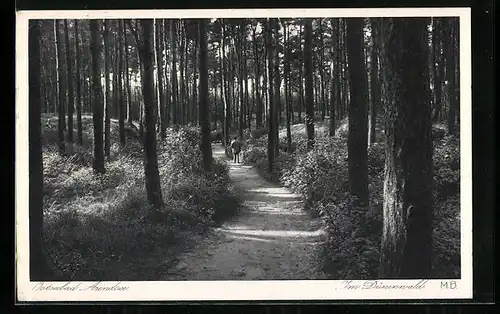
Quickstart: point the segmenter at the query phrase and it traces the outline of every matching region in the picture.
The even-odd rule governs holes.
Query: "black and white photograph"
[[[451,298],[472,296],[472,217],[470,13],[466,8],[438,9],[361,10],[357,15],[351,10],[228,10],[116,12],[106,11],[18,12],[16,131],[16,234],[18,299],[23,300],[93,300],[87,298],[183,299],[213,299],[254,298],[266,298],[263,291],[271,288],[271,299],[328,299],[387,298]]]

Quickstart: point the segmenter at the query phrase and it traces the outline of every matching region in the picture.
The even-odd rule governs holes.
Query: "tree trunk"
[[[59,152],[62,156],[66,154],[66,148],[64,136],[65,122],[65,109],[64,111],[65,103],[65,95],[64,97],[65,90],[62,79],[63,72],[62,65],[62,61],[63,57],[60,49],[61,38],[58,25],[60,21],[56,19],[54,22],[54,34],[55,42],[56,50],[55,48],[56,56],[55,55],[56,63],[57,74],[56,79],[57,83],[58,105],[58,142]]]
[[[221,22],[221,61],[220,59],[221,65],[221,92],[223,93],[224,109],[224,144],[226,147],[229,143],[230,122],[231,116],[228,85],[226,88],[227,80],[227,68],[225,64],[225,57],[226,53],[225,48],[225,29],[224,31],[225,25]]]
[[[31,281],[39,281],[43,280],[47,277],[51,277],[52,273],[43,249],[43,170],[42,147],[41,140],[42,136],[41,119],[41,75],[40,44],[41,39],[40,30],[40,22],[36,20],[31,20],[29,27],[29,69],[28,73],[29,77],[29,235],[30,265],[29,272]]]
[[[179,105],[178,94],[177,71],[177,20],[170,20],[170,25],[172,48],[172,64],[171,71],[172,93],[172,101],[171,108],[172,122],[174,125],[178,124],[178,113],[177,113]]]
[[[350,193],[354,195],[365,205],[368,201],[368,179],[367,156],[367,147],[368,127],[367,123],[368,85],[364,60],[363,37],[363,30],[364,22],[363,18],[349,18],[347,21],[347,40],[349,75],[351,91],[349,114],[348,139],[348,165],[349,187]]]
[[[179,83],[180,91],[180,108],[179,112],[180,116],[180,123],[184,125],[186,124],[186,119],[185,121],[186,116],[185,112],[186,110],[186,106],[185,83],[185,68],[186,60],[185,55],[186,39],[183,30],[184,30],[183,23],[180,24],[179,32],[181,44],[180,47],[180,79]]]
[[[106,19],[103,21],[104,25],[104,52],[105,54],[104,61],[105,79],[104,77],[105,87],[105,96],[104,129],[104,154],[108,159],[110,156],[110,149],[111,145],[110,138],[110,116],[111,112],[110,107],[111,102],[110,85],[109,77],[110,75],[110,68],[109,43],[109,23]]]
[[[153,19],[141,20],[143,43],[141,61],[143,64],[143,82],[142,86],[143,90],[144,104],[145,131],[144,140],[144,163],[147,197],[150,204],[157,210],[161,210],[163,206],[163,201],[158,168],[157,153],[157,145],[155,127],[155,113],[156,107],[154,83],[154,54],[152,38],[153,36]]]
[[[208,99],[209,95],[208,86],[208,54],[207,49],[206,20],[201,18],[198,22],[199,59],[199,67],[200,79],[199,92],[200,96],[199,111],[198,118],[199,116],[199,123],[201,127],[201,141],[200,148],[202,153],[205,172],[211,172],[212,160],[211,136],[210,129],[210,120],[209,103]]]
[[[370,81],[371,86],[370,91],[371,91],[370,104],[370,134],[369,141],[371,146],[376,140],[376,118],[378,110],[380,107],[381,97],[380,84],[378,78],[379,77],[378,70],[378,56],[379,52],[377,51],[378,43],[378,32],[377,21],[370,17],[372,45],[371,50],[371,58]]]
[[[269,96],[269,111],[268,124],[269,128],[268,137],[268,146],[267,150],[268,158],[268,171],[271,175],[273,171],[273,166],[275,154],[275,147],[276,147],[274,131],[276,126],[275,125],[275,100],[272,95],[273,91],[273,81],[270,76],[273,70],[273,59],[274,57],[272,43],[272,28],[270,18],[267,18],[265,28],[265,38],[267,54],[268,65],[267,70],[267,75],[268,77],[267,84]]]
[[[443,44],[442,37],[443,33],[442,31],[443,25],[443,21],[439,18],[433,18],[433,38],[434,70],[435,71],[434,76],[435,77],[434,84],[434,92],[435,96],[434,105],[434,110],[432,118],[433,122],[439,121],[441,117],[442,105],[443,101],[442,96],[442,88],[444,76],[444,58],[442,54],[442,48]]]
[[[252,31],[252,39],[254,51],[254,55],[255,77],[255,85],[256,119],[256,128],[258,129],[262,128],[263,112],[262,103],[260,93],[260,79],[261,75],[260,72],[260,63],[258,57],[258,51],[256,37],[256,27],[254,27]]]
[[[274,84],[275,92],[274,90],[275,104],[275,110],[277,113],[275,117],[274,116],[275,122],[274,134],[275,138],[275,156],[279,156],[279,131],[280,123],[282,119],[282,109],[280,92],[281,92],[280,88],[281,84],[280,72],[279,47],[279,24],[277,19],[273,18],[271,21],[273,24],[274,35],[274,39],[272,42],[275,47],[273,47],[275,60],[274,67],[274,71],[269,73],[272,73],[272,77],[274,80]]]
[[[117,59],[118,66],[117,73],[118,71],[117,82],[117,91],[119,110],[119,136],[120,146],[124,148],[126,140],[125,133],[125,123],[126,109],[124,100],[123,85],[122,74],[123,76],[123,28],[122,26],[124,22],[122,18],[118,23],[118,43],[117,47],[118,51],[118,61]]]
[[[103,142],[103,107],[101,83],[101,73],[100,64],[101,60],[100,33],[99,20],[95,19],[88,20],[90,24],[91,38],[92,64],[92,83],[93,97],[92,101],[93,105],[94,144],[94,155],[93,168],[96,173],[105,173]]]
[[[124,41],[125,47],[125,54],[124,52],[125,58],[125,83],[128,99],[127,121],[128,124],[131,125],[133,124],[132,105],[132,97],[131,86],[129,68],[129,46],[127,42],[127,38],[126,33],[124,28],[125,37]]]
[[[338,97],[337,95],[339,92],[337,88],[337,82],[339,79],[339,73],[337,72],[338,66],[337,67],[338,59],[338,48],[332,48],[337,46],[338,40],[339,32],[335,19],[331,19],[332,34],[331,41],[331,53],[332,57],[331,70],[331,87],[330,108],[329,116],[330,114],[329,123],[329,136],[335,136],[336,120],[336,107],[338,104]]]
[[[73,71],[72,64],[73,60],[71,55],[69,37],[68,24],[68,20],[64,18],[65,47],[66,53],[67,84],[68,98],[68,120],[67,125],[68,129],[67,136],[67,141],[71,153],[73,142],[73,120],[74,106],[74,102],[73,79],[72,81]]]
[[[307,149],[310,150],[313,148],[315,142],[314,135],[314,108],[313,85],[313,73],[312,50],[312,21],[309,17],[305,22],[304,33],[305,41],[304,48],[304,52],[305,84],[305,103],[306,119],[307,145]]]
[[[82,115],[82,106],[81,83],[81,79],[80,81],[81,76],[80,57],[80,44],[78,26],[78,19],[74,19],[75,39],[75,47],[76,69],[76,75],[77,79],[75,83],[76,83],[76,103],[77,125],[77,141],[78,145],[82,145],[83,143]]]
[[[287,146],[287,152],[292,154],[292,147],[291,128],[290,123],[291,125],[291,99],[289,94],[290,66],[289,60],[288,33],[288,28],[286,22],[283,23],[284,33],[283,45],[284,47],[284,76],[285,98],[286,122]]]
[[[238,86],[239,94],[239,136],[240,140],[243,140],[243,132],[244,124],[243,119],[244,115],[243,104],[243,99],[244,95],[243,88],[243,47],[244,33],[243,29],[244,25],[241,19],[239,26],[238,49],[238,78],[239,88]]]
[[[321,120],[325,120],[327,106],[326,105],[325,85],[324,64],[324,45],[323,34],[324,36],[323,29],[323,20],[321,17],[319,20],[318,18],[320,36],[319,41],[320,39],[319,55],[320,53],[319,62],[320,85],[321,99]]]
[[[386,159],[384,189],[384,220],[381,261],[381,277],[386,278],[404,278],[408,279],[429,278],[431,274],[432,208],[433,179],[432,168],[431,109],[428,99],[429,91],[426,84],[428,75],[427,58],[426,18],[397,18],[390,21],[386,40],[384,82],[387,91],[384,96],[386,127],[385,131],[386,141]]]
[[[158,19],[155,19],[155,32],[156,52],[157,74],[158,87],[159,97],[159,115],[160,133],[161,139],[166,139],[165,108],[165,95],[163,91],[163,42],[161,39],[161,30],[159,26],[159,22]]]
[[[446,42],[448,55],[447,56],[446,69],[448,85],[449,105],[449,110],[447,118],[448,126],[448,134],[452,135],[456,135],[456,110],[458,106],[458,102],[457,83],[455,67],[456,63],[456,57],[459,51],[454,49],[454,42],[455,32],[457,31],[457,27],[455,27],[455,19],[459,18],[450,18],[448,21],[447,34],[447,38]]]
[[[305,58],[304,47],[302,44],[303,31],[301,30],[303,29],[302,24],[301,24],[299,28],[299,42],[301,53],[302,60],[302,64],[304,64],[299,71],[299,105],[298,116],[299,122],[302,122],[302,111],[305,107],[304,90],[304,85],[303,70],[305,70]]]
[[[196,124],[200,125],[198,119],[199,114],[197,114],[198,95],[198,74],[197,67],[199,67],[198,57],[200,58],[198,51],[199,40],[198,35],[194,42],[194,47],[192,57],[193,80],[192,91],[192,117],[189,118]],[[209,90],[208,85],[208,72],[207,73],[207,96]],[[209,112],[209,109],[206,110]],[[210,123],[209,128],[210,130]],[[206,24],[205,27],[206,29]]]

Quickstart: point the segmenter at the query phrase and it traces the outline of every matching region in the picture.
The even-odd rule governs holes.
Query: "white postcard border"
[[[16,280],[18,301],[188,301],[211,300],[288,300],[425,299],[463,299],[472,298],[472,155],[471,24],[470,8],[384,8],[380,9],[241,9],[213,10],[113,10],[47,11],[16,11],[16,158],[15,162],[16,192],[15,198],[16,214]],[[101,18],[208,18],[302,17],[375,17],[460,16],[460,113],[461,207],[461,280],[400,280],[354,281],[328,280],[245,281],[162,281],[96,282],[29,282],[29,240],[28,215],[29,201],[28,178],[29,171],[28,144],[28,19]],[[409,288],[386,288],[391,285],[405,285]],[[98,290],[107,287],[112,290]]]

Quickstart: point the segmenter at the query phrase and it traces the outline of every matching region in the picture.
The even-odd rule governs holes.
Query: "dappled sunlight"
[[[243,227],[227,227],[218,230],[225,233],[234,234],[245,236],[256,236],[274,238],[310,238],[319,237],[325,234],[324,230],[320,229],[313,231],[291,230],[266,230],[246,229]]]

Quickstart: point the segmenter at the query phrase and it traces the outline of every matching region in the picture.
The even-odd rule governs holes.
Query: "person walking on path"
[[[242,146],[242,142],[237,138],[239,137],[234,137],[234,138],[231,143],[230,146],[232,150],[234,160],[234,163],[239,163],[240,161],[240,155]]]

